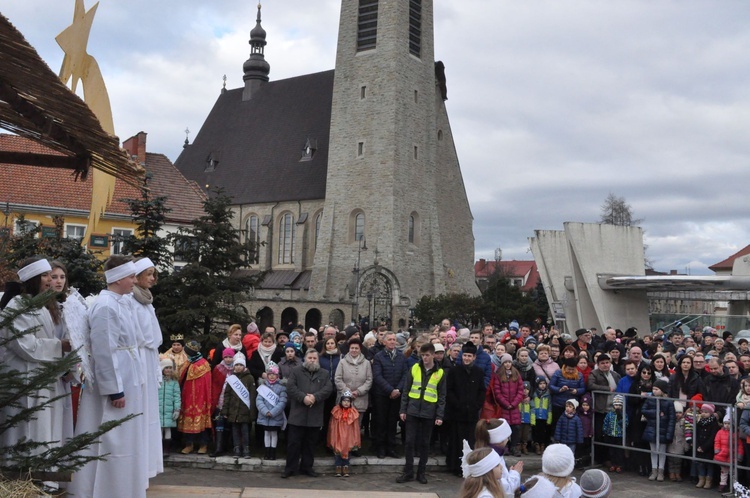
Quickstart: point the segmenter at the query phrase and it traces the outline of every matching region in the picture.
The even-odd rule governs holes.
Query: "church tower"
[[[443,65],[434,61],[433,0],[342,0],[333,94],[325,200],[320,223],[309,297],[315,300],[352,301],[352,317],[371,316],[370,326],[390,316],[395,330],[422,296],[453,292],[477,293],[473,272],[474,242],[471,216],[444,102],[447,98]]]

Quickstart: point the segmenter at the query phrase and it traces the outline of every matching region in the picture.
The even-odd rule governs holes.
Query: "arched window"
[[[414,243],[415,237],[415,219],[414,215],[410,215],[409,217],[408,226],[408,242],[413,243]]]
[[[409,215],[408,222],[408,242],[412,244],[419,245],[421,241],[421,227],[419,214],[417,212],[413,212]]]
[[[317,246],[320,230],[322,218],[322,213],[320,213],[316,216],[315,220],[314,237],[314,248],[317,249]]]
[[[364,237],[365,231],[365,218],[364,213],[360,212],[355,215],[354,238],[355,241],[360,241]]]
[[[279,227],[279,243],[278,264],[293,264],[294,242],[294,216],[290,213],[286,213],[281,216]]]
[[[251,263],[257,264],[259,260],[258,249],[259,251],[260,235],[260,229],[259,218],[255,215],[251,215],[246,222],[246,231],[247,241],[251,242],[254,246],[254,254]]]

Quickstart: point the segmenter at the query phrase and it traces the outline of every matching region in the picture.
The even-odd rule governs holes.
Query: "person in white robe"
[[[156,270],[152,261],[148,258],[142,258],[135,261],[136,273],[136,281],[132,295],[134,299],[133,308],[134,316],[140,330],[139,341],[139,350],[142,366],[145,376],[143,396],[144,404],[144,415],[141,421],[144,425],[143,434],[143,447],[148,455],[148,479],[164,471],[159,410],[158,389],[162,381],[158,349],[163,341],[162,334],[153,305],[153,297],[150,290],[156,282]]]
[[[3,359],[3,367],[8,370],[15,370],[21,375],[30,374],[47,362],[60,361],[64,352],[72,351],[70,342],[55,335],[55,322],[48,306],[18,316],[12,324],[17,331],[35,330],[14,339],[7,343]],[[65,398],[50,403],[32,418],[21,421],[0,435],[0,446],[13,446],[23,438],[37,442],[46,442],[48,447],[62,446],[63,437],[63,422],[65,406]],[[51,289],[51,267],[48,261],[37,257],[24,261],[18,272],[21,285],[16,292],[9,291],[4,294],[3,301],[5,310],[24,308],[23,296],[32,297]],[[51,398],[64,394],[58,381],[47,388],[23,399],[19,400],[20,409],[26,409],[42,405]],[[1,406],[0,411],[0,420],[15,415],[21,410],[9,406]],[[9,338],[12,331],[3,328],[2,333],[5,338]],[[36,449],[32,454],[39,454],[47,449],[43,446]],[[60,320],[56,302],[51,302],[50,306],[55,306],[56,318]],[[56,483],[44,483],[53,488],[57,488]]]
[[[137,341],[137,326],[133,319],[132,299],[129,295],[135,283],[135,265],[125,256],[111,256],[105,264],[105,274],[107,289],[101,292],[89,310],[89,337],[93,378],[87,379],[82,392],[75,434],[96,431],[102,423],[120,419],[131,414],[139,415],[101,436],[100,441],[83,451],[83,455],[104,456],[105,460],[90,462],[72,476],[72,481],[68,488],[68,494],[83,498],[146,498],[147,464],[146,453],[142,447],[143,375]]]

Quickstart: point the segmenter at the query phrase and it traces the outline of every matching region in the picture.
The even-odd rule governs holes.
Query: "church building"
[[[476,295],[472,218],[445,105],[447,89],[443,63],[434,60],[433,0],[342,0],[335,70],[269,82],[270,64],[265,60],[266,32],[262,27],[260,5],[255,28],[250,33],[251,56],[244,64],[244,88],[223,90],[192,144],[187,144],[175,164],[185,176],[208,191],[220,186],[233,197],[235,217],[244,237],[260,244],[255,261],[249,262],[248,271],[269,271],[261,285],[251,291],[252,300],[245,305],[262,325],[302,324],[308,328],[331,322],[341,327],[355,320],[373,327],[385,322],[395,328],[408,325],[411,310],[422,296],[461,292]]]

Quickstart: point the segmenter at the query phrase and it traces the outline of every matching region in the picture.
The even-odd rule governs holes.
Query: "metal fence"
[[[695,401],[665,397],[655,397],[658,415],[661,404],[679,402],[684,406],[683,417],[692,414],[694,427],[693,438],[690,454],[672,454],[667,451],[668,443],[664,445],[664,452],[656,451],[657,455],[665,455],[665,472],[667,467],[667,458],[677,458],[683,460],[689,460],[693,463],[700,462],[729,469],[729,491],[733,490],[738,477],[738,470],[749,471],[750,467],[742,465],[738,458],[739,445],[743,443],[740,439],[741,432],[739,427],[741,411],[736,409],[732,404],[703,401]],[[713,454],[704,456],[697,452],[696,437],[698,417],[700,412],[698,405],[709,403],[716,407],[716,412],[722,412],[721,417],[717,417],[720,429],[722,425],[722,419],[729,409],[732,413],[729,434],[729,463],[713,460]],[[591,446],[591,466],[596,464],[596,447],[607,447],[621,450],[625,452],[641,452],[652,456],[653,452],[647,448],[640,448],[628,445],[628,442],[640,440],[642,434],[632,434],[629,439],[627,409],[628,401],[636,398],[639,402],[651,397],[634,394],[604,391],[592,391],[592,399],[593,427],[597,427],[596,420],[599,416],[605,418],[606,414],[597,413],[596,408],[597,397],[601,401],[601,397],[608,396],[608,407],[611,407],[611,398],[615,395],[621,395],[625,400],[623,409],[622,432],[621,445],[607,443],[596,437],[602,438],[603,434],[595,434]],[[657,414],[655,432],[657,444],[659,440],[660,428],[660,418]]]

